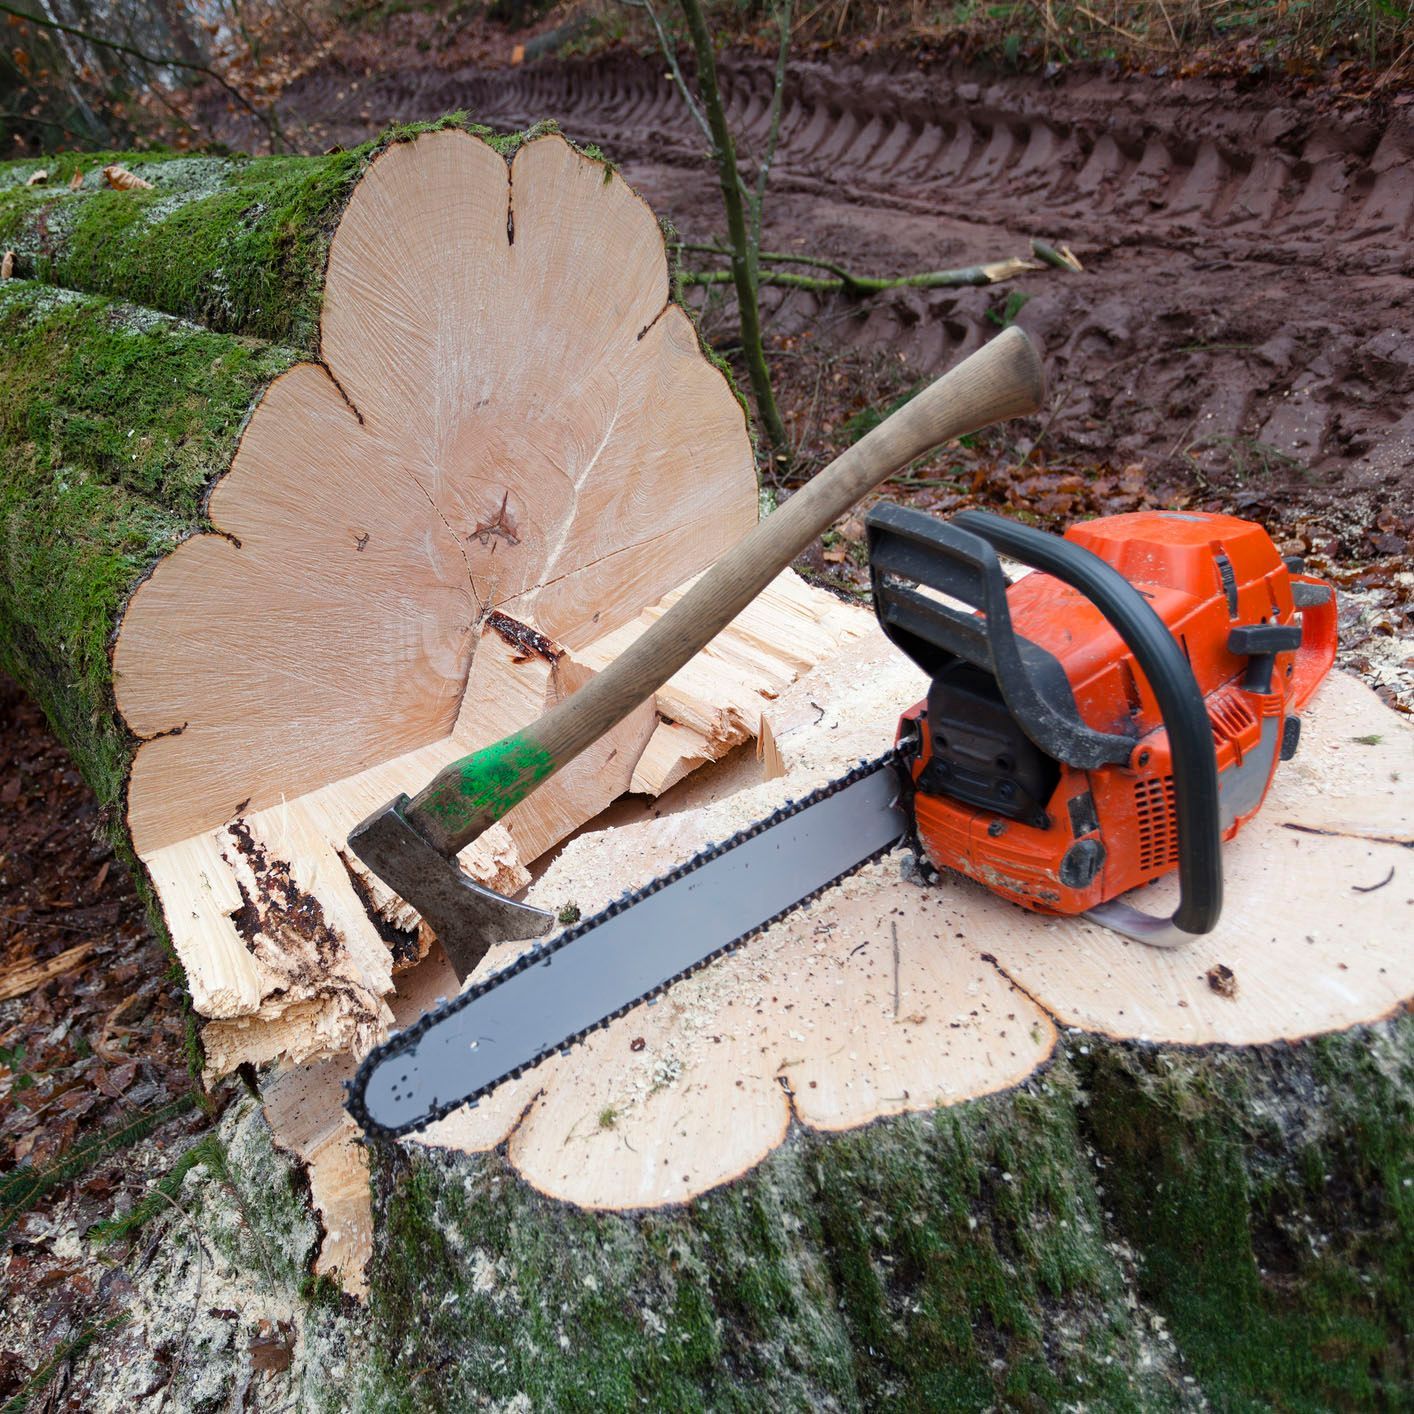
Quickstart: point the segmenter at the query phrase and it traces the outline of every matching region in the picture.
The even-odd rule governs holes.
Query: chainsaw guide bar
[[[422,1128],[557,1055],[809,903],[831,886],[909,839],[912,829],[908,781],[896,748],[781,808],[720,844],[710,844],[691,859],[540,945],[427,1014],[368,1054],[348,1088],[346,1108],[367,1136],[393,1138]],[[554,967],[554,987],[530,974]]]

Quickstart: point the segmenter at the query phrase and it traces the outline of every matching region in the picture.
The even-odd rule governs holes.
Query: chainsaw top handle
[[[1130,582],[1097,555],[1075,543],[984,511],[964,511],[947,521],[885,503],[872,510],[868,519],[875,574],[875,607],[886,633],[930,674],[941,665],[937,649],[993,671],[1009,710],[1037,745],[1065,763],[1085,769],[1128,762],[1137,743],[1130,737],[1099,731],[1081,721],[1063,674],[1055,682],[1035,650],[1013,633],[997,551],[1061,581],[1080,592],[1097,607],[1130,650],[1154,693],[1169,740],[1174,776],[1180,903],[1170,919],[1155,918],[1116,898],[1096,906],[1087,916],[1122,934],[1156,946],[1177,946],[1216,927],[1223,904],[1218,770],[1212,730],[1203,696],[1185,653],[1156,612]],[[915,581],[969,604],[985,613],[984,621],[894,583],[892,577]]]

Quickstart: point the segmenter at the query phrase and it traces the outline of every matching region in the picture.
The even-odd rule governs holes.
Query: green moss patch
[[[122,607],[138,581],[185,537],[205,527],[204,497],[214,478],[229,467],[241,429],[266,384],[296,360],[289,349],[208,332],[147,310],[16,280],[0,286],[0,578],[0,662],[37,698],[107,811],[119,804],[132,747],[113,710],[109,642]]]
[[[1411,1315],[1414,1311],[1414,1019],[1407,1016],[1384,1027],[1316,1039],[1299,1047],[1209,1052],[1187,1057],[1109,1047],[1097,1051],[1089,1079],[1088,1130],[1107,1163],[1106,1196],[1117,1226],[1139,1254],[1139,1290],[1167,1320],[1180,1349],[1216,1408],[1237,1410],[1400,1407],[1411,1395]]]
[[[277,156],[268,158],[162,157],[143,160],[139,153],[57,158],[47,187],[6,186],[0,171],[0,245],[15,248],[19,273],[50,284],[119,297],[221,330],[283,343],[310,353],[317,347],[319,309],[329,241],[355,183],[367,164],[370,147],[326,157]],[[152,190],[113,191],[102,184],[101,163],[113,157],[154,185]],[[85,170],[84,188],[69,191],[65,168]]]
[[[511,1407],[570,1409],[1291,1409],[1398,1407],[1407,1395],[1414,1149],[1414,1017],[1293,1047],[1182,1052],[1076,1036],[1046,1073],[1008,1094],[831,1137],[802,1130],[741,1181],[677,1209],[638,1214],[589,1214],[534,1194],[501,1157],[379,1150],[370,1330],[374,1339],[355,1407],[406,1410]]]
[[[744,1180],[680,1208],[634,1216],[583,1213],[534,1195],[499,1158],[383,1157],[372,1315],[379,1337],[364,1408],[472,1408],[474,1400],[528,1398],[531,1407],[555,1409],[1049,1408],[1065,1400],[1163,1408],[1171,1387],[1170,1372],[1135,1325],[1123,1269],[1105,1245],[1098,1195],[1075,1130],[1073,1080],[1064,1069],[1016,1094],[929,1115],[890,1120],[840,1137],[801,1132]],[[410,1384],[410,1373],[440,1364],[457,1376]]]

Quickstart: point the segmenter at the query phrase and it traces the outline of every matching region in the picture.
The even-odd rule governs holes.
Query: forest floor
[[[1406,91],[1217,72],[1180,78],[1084,66],[1010,77],[899,53],[805,57],[793,65],[765,224],[765,248],[828,258],[862,274],[898,274],[1026,255],[1033,235],[1072,247],[1084,272],[1041,269],[996,287],[890,293],[867,301],[772,290],[766,300],[771,364],[797,455],[776,478],[783,494],[865,431],[879,415],[1006,324],[1018,322],[1044,345],[1052,396],[1044,414],[927,457],[883,493],[942,513],[983,504],[1059,529],[1076,517],[1156,506],[1226,509],[1258,520],[1342,588],[1342,659],[1400,709],[1414,709],[1414,108]],[[0,679],[0,991],[27,966],[57,971],[0,1003],[0,1402],[44,1390],[50,1409],[86,1407],[65,1379],[74,1355],[121,1313],[124,1284],[151,1251],[136,1220],[113,1232],[112,1261],[95,1269],[81,1239],[95,1223],[177,1207],[152,1189],[211,1120],[194,1091],[182,989],[149,932],[133,884],[96,835],[96,806],[32,705]],[[357,31],[284,93],[285,128],[305,151],[359,143],[387,126],[461,109],[498,128],[555,117],[572,139],[599,144],[652,206],[690,242],[719,240],[724,222],[699,135],[659,60],[626,53],[508,66],[508,42],[377,45]],[[722,66],[732,119],[748,148],[764,134],[770,63],[743,51]],[[852,515],[808,551],[801,568],[851,594],[866,582],[861,521]],[[733,357],[734,308],[718,296],[698,301],[705,333]],[[233,145],[252,141],[233,118],[221,119]]]

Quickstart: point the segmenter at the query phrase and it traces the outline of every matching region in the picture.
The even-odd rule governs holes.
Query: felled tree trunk
[[[44,704],[154,888],[206,1030],[208,1070],[365,1050],[387,1027],[394,972],[427,951],[416,917],[343,848],[349,827],[388,797],[417,789],[446,762],[519,727],[599,672],[663,600],[737,541],[758,515],[751,445],[741,405],[674,298],[660,225],[609,166],[550,132],[500,140],[443,125],[324,159],[131,161],[145,187],[104,188],[81,157],[50,163],[47,186],[25,186],[26,163],[0,171],[0,242],[15,249],[17,277],[0,284],[0,475],[7,572],[0,594],[0,646],[7,664]],[[528,865],[627,789],[656,791],[755,734],[762,706],[847,633],[836,601],[787,575],[714,648],[719,674],[676,679],[462,856],[482,881],[512,893],[529,883]]]

